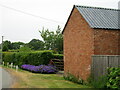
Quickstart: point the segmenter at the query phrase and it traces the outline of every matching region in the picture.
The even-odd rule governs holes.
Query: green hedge
[[[37,51],[27,52],[3,52],[2,56],[3,54],[3,60],[5,63],[6,65],[7,62],[12,63],[15,65],[19,65],[20,66],[24,64],[37,65],[41,65],[42,64],[46,65],[49,64],[49,61],[54,58],[58,59],[62,59],[63,57],[63,55],[59,54],[61,55],[57,54],[53,54],[53,52],[46,50],[48,51],[39,51],[35,52]]]
[[[53,54],[53,58],[56,59],[63,59],[63,54]]]

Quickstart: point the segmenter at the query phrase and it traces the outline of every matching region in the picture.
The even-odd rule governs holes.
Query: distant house
[[[94,7],[78,6],[74,5],[74,6],[68,19],[63,31],[64,41],[64,70],[65,74],[69,72],[77,77],[79,77],[85,80],[87,79],[91,72],[91,66],[92,60],[91,56],[94,55],[120,55],[120,30],[118,18],[119,10],[115,9],[111,9]]]
[[[24,47],[24,45],[20,45],[20,49],[22,47]]]

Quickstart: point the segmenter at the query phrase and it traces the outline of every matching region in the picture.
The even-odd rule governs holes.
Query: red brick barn
[[[64,70],[65,74],[69,72],[77,77],[81,78],[84,80],[85,80],[89,77],[91,68],[91,60],[92,62],[91,56],[94,55],[120,55],[119,48],[120,44],[119,41],[120,28],[118,24],[118,12],[119,10],[114,9],[100,8],[94,7],[78,6],[74,6],[68,19],[63,31],[64,41]]]

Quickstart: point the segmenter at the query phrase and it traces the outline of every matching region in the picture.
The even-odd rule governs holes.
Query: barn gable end
[[[89,75],[90,71],[90,67],[91,61],[90,62],[91,56],[94,52],[93,43],[93,30],[89,27],[88,23],[87,23],[79,12],[76,8],[74,8],[71,15],[69,19],[66,27],[65,27],[63,35],[64,35],[64,64],[65,66],[64,70],[67,74],[67,72],[71,73],[77,77],[80,77],[84,79]]]
[[[86,80],[89,76],[91,72],[92,62],[92,56],[95,55],[120,55],[120,28],[118,24],[118,14],[119,10],[113,9],[98,8],[81,6],[74,6],[70,15],[65,26],[63,31],[64,43],[64,68],[65,74],[70,73],[79,78],[81,78],[84,80]]]

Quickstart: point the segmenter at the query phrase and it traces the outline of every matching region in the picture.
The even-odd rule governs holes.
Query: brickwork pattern
[[[119,49],[120,45],[120,30],[107,30],[99,29],[95,29],[94,32],[94,49],[95,47],[94,54],[97,55],[120,55],[120,47]]]
[[[80,14],[76,8],[74,9],[72,14],[64,31],[64,70],[66,74],[67,72],[71,73],[76,76],[76,77],[81,78],[85,80],[88,76],[90,73],[91,57],[91,56],[94,52],[93,49],[94,51],[93,44],[94,46],[93,41],[93,31],[89,26],[88,24]]]

